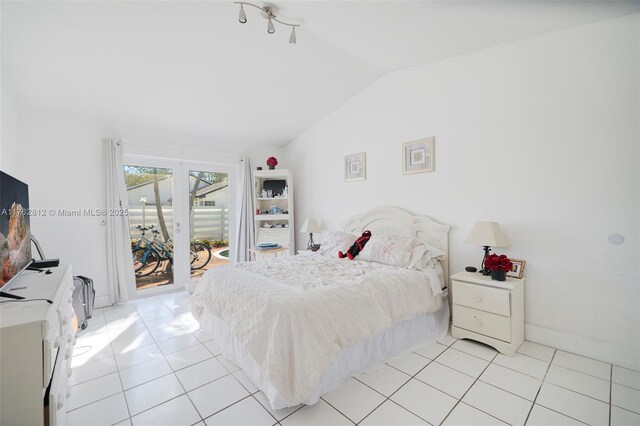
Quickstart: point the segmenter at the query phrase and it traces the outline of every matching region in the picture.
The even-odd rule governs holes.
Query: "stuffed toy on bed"
[[[364,247],[371,237],[371,232],[367,230],[363,232],[361,237],[359,237],[347,251],[346,253],[339,251],[337,256],[342,259],[342,258],[346,257],[352,261],[360,252]]]

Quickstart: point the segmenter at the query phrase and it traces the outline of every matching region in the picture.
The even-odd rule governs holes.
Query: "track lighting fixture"
[[[277,22],[280,24],[292,27],[292,30],[289,41],[290,44],[296,44],[296,33],[295,28],[301,25],[297,24],[291,24],[277,19],[278,8],[272,4],[266,4],[263,6],[258,6],[251,3],[243,2],[233,2],[236,4],[240,4],[239,22],[243,24],[247,22],[247,17],[243,6],[246,5],[254,7],[261,10],[261,15],[268,20],[267,25],[267,31],[270,35],[275,33],[275,27],[273,21]]]
[[[275,28],[273,24],[272,19],[271,17],[268,18],[267,31],[270,35],[271,34],[275,33]]]
[[[247,22],[247,18],[242,3],[241,6],[239,16],[239,22],[243,24]]]
[[[296,44],[296,36],[295,27],[293,27],[292,30],[289,41],[290,44]]]

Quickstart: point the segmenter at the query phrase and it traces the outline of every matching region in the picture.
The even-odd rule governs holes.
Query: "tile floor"
[[[87,330],[80,334],[74,352],[71,395],[67,400],[67,425],[274,425],[432,425],[563,425],[567,424],[616,425],[640,425],[640,373],[526,341],[514,357],[507,357],[486,346],[467,340],[457,340],[449,336],[441,342],[430,344],[415,352],[390,361],[379,370],[348,380],[313,406],[304,406],[275,411],[270,409],[264,396],[237,367],[223,358],[219,350],[190,314],[187,307],[188,293],[180,292],[145,299],[117,306],[96,310]]]

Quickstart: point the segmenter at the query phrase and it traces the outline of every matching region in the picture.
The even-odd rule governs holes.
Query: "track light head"
[[[292,30],[289,41],[290,44],[296,44],[296,34],[295,27],[300,26],[299,24],[296,24],[285,22],[278,18],[278,6],[268,3],[267,3],[262,6],[255,5],[255,4],[243,1],[236,1],[235,4],[240,4],[239,18],[239,22],[244,25],[247,21],[247,17],[244,8],[244,4],[260,10],[261,15],[267,20],[267,30],[268,34],[274,34],[275,32],[274,20],[275,21],[283,25],[292,27]]]
[[[295,27],[296,26],[292,27],[292,30],[289,41],[290,44],[296,44],[296,36]]]
[[[239,14],[239,22],[243,24],[247,22],[247,19],[246,14],[243,7],[243,4],[241,4],[241,6]]]

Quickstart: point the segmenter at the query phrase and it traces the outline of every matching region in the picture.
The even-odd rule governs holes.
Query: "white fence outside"
[[[221,240],[229,240],[229,220],[228,209],[218,208],[214,207],[194,206],[190,215],[190,228],[192,239]],[[153,225],[160,230],[157,212],[155,205],[150,205],[146,206],[137,206],[129,209],[129,218],[130,234],[134,239],[141,233],[135,228],[139,225],[146,227]],[[162,206],[163,215],[170,237],[174,239],[173,230],[173,206]]]

